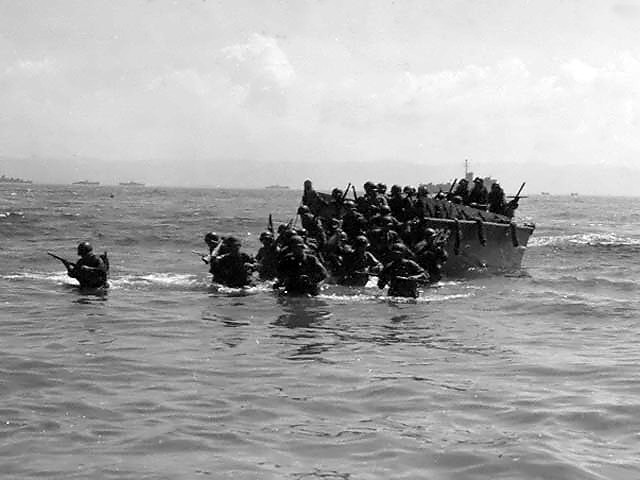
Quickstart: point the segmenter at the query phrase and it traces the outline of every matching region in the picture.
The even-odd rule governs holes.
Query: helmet
[[[309,207],[305,205],[301,205],[297,210],[297,213],[301,215],[307,213],[311,212],[310,211]]]
[[[235,237],[231,236],[230,237],[226,237],[224,240],[224,244],[229,247],[234,247],[232,246],[240,247],[241,243],[239,239]]]
[[[209,232],[205,235],[204,240],[206,243],[210,243],[219,241],[219,236],[214,232]]]
[[[391,188],[391,193],[400,193],[402,190],[401,186],[396,184],[394,184]]]
[[[436,231],[432,228],[426,228],[424,231],[424,236],[428,238],[436,235]]]
[[[344,192],[340,189],[338,188],[334,188],[331,193],[331,196],[335,198],[337,197],[340,198],[342,197]]]
[[[484,183],[482,179],[480,177],[476,177],[473,181],[474,183],[478,183],[482,184]]]
[[[79,243],[77,249],[78,255],[82,256],[92,252],[93,248],[89,242],[84,241],[84,242]]]
[[[344,205],[345,208],[351,209],[356,207],[356,205],[354,201],[350,199],[346,199],[348,200],[345,200]]]
[[[390,214],[391,212],[391,208],[387,205],[385,204],[380,206],[380,213],[384,215]]]
[[[376,189],[376,185],[372,182],[370,181],[368,181],[364,183],[363,187],[365,191],[375,190]]]
[[[261,233],[259,239],[261,242],[266,240],[268,239],[273,240],[273,235],[272,233],[268,231],[265,231]]]
[[[378,183],[377,186],[377,190],[381,193],[382,193],[386,192],[387,188],[387,185],[383,183]]]
[[[297,235],[293,235],[289,240],[289,244],[291,247],[298,246],[304,246],[304,242],[303,238]]]
[[[360,235],[355,238],[354,243],[355,246],[365,246],[365,247],[369,245],[369,242],[366,236],[362,235]]]

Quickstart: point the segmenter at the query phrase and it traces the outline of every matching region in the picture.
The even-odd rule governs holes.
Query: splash
[[[614,233],[603,234],[595,233],[586,233],[584,234],[545,236],[533,237],[529,242],[529,247],[539,247],[554,246],[558,247],[567,246],[590,246],[595,247],[604,246],[608,247],[613,246],[635,246],[640,245],[640,238],[621,236]]]

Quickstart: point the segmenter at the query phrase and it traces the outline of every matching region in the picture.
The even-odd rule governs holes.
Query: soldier
[[[269,231],[261,232],[260,239],[262,244],[256,256],[257,270],[261,280],[271,280],[277,277],[278,249],[273,234]]]
[[[504,192],[498,182],[495,182],[491,187],[491,189],[488,195],[488,203],[490,212],[502,215],[506,214],[506,209],[507,205]]]
[[[75,264],[65,263],[69,277],[75,278],[79,283],[80,288],[95,288],[108,287],[107,279],[109,268],[109,264],[106,252],[102,255],[98,256],[93,252],[93,248],[89,242],[81,242],[77,248],[77,254],[81,257]]]
[[[484,182],[481,178],[477,177],[473,180],[474,186],[469,195],[466,204],[476,208],[486,210],[488,201],[488,192],[484,184]]]
[[[456,197],[459,197],[460,201],[463,205],[467,205],[468,203],[469,192],[468,187],[468,181],[464,178],[460,180],[452,193],[447,195],[447,200],[451,200]]]
[[[428,274],[430,283],[438,282],[442,277],[442,267],[448,258],[448,254],[441,243],[437,241],[436,230],[428,227],[424,229],[424,239],[415,246],[415,250],[418,264],[425,269]]]
[[[390,196],[388,202],[392,214],[397,220],[401,222],[405,221],[404,208],[404,200],[402,196],[402,191],[400,185],[394,185],[391,187]]]
[[[344,205],[346,211],[342,219],[342,227],[349,239],[355,239],[357,236],[365,233],[367,229],[367,222],[364,216],[356,210],[355,202],[352,200],[345,200]]]
[[[326,270],[317,257],[305,252],[305,246],[301,237],[293,236],[289,241],[289,246],[290,250],[280,261],[278,265],[278,280],[275,286],[282,287],[287,294],[302,294],[317,295],[319,292],[319,286],[322,281],[326,279],[328,275]]]
[[[369,243],[365,236],[361,235],[354,240],[354,248],[347,252],[344,257],[344,274],[337,282],[343,285],[362,286],[366,285],[370,274],[376,275],[381,271],[382,267],[381,263],[377,260],[373,254],[367,250]]]
[[[318,219],[318,218],[311,213],[309,208],[305,205],[301,205],[298,209],[297,212],[300,218],[302,227],[306,230],[308,235],[315,240],[319,247],[319,248],[323,248],[327,240],[327,236]]]
[[[405,251],[401,244],[394,244],[391,249],[391,261],[383,269],[379,276],[378,287],[381,289],[389,284],[388,296],[394,296],[418,298],[418,285],[427,281],[428,277],[424,269],[415,262],[404,257]]]
[[[245,253],[240,252],[241,243],[236,237],[226,237],[222,244],[228,252],[222,255],[214,251],[210,263],[210,273],[212,273],[214,282],[233,288],[241,288],[252,284],[251,275],[255,267],[255,263],[252,257]]]

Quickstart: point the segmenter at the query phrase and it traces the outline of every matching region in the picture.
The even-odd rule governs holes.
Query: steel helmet
[[[84,242],[79,243],[77,249],[78,255],[83,256],[91,252],[92,252],[93,248],[89,242],[84,241]]]

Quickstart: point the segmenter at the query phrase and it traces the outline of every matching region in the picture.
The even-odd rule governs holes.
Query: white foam
[[[640,245],[640,239],[636,238],[620,236],[614,233],[603,234],[595,233],[588,233],[586,234],[563,235],[553,236],[540,236],[531,238],[528,244],[531,247],[553,246],[576,245],[597,246]]]

